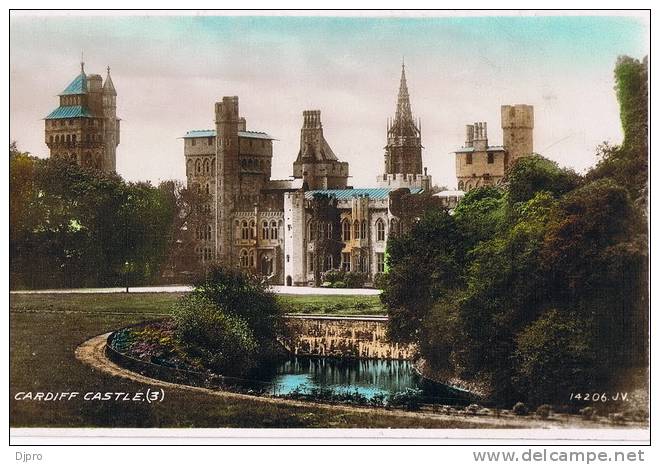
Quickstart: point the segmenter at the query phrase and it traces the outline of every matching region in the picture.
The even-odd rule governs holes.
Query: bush
[[[406,410],[414,411],[419,409],[421,405],[423,397],[423,391],[419,389],[411,388],[406,388],[405,391],[395,393],[391,395],[388,400],[388,405],[395,406],[401,406],[406,408]]]
[[[345,272],[341,270],[333,269],[334,270],[329,270],[324,273],[323,276],[323,280],[332,284],[334,284],[339,281],[343,281],[345,273]]]
[[[189,355],[199,359],[205,367],[219,373],[231,375],[241,374],[254,365],[256,361],[257,343],[252,332],[245,321],[237,316],[226,314],[211,301],[199,295],[192,294],[181,299],[177,302],[174,311],[174,316],[176,323],[176,335],[187,351]]]
[[[337,281],[332,284],[332,288],[345,288],[347,287],[345,282],[341,281]]]
[[[373,280],[373,285],[375,288],[383,290],[386,287],[388,278],[386,273],[376,273]]]
[[[512,410],[514,414],[519,416],[523,416],[528,414],[528,409],[526,405],[522,402],[518,402],[513,406]]]
[[[367,276],[365,273],[355,272],[346,272],[343,279],[346,284],[346,287],[351,288],[362,288],[367,280]]]
[[[550,405],[546,404],[541,404],[536,410],[536,415],[543,419],[548,419],[552,410]]]

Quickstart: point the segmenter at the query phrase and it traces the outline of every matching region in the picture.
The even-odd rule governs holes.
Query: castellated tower
[[[293,178],[303,179],[304,188],[309,190],[326,189],[339,189],[346,188],[349,175],[349,167],[347,162],[340,162],[324,137],[320,110],[314,110],[303,111],[303,124],[301,131],[299,152],[296,160],[293,165]]]
[[[80,73],[59,95],[59,107],[52,111],[45,119],[45,142],[49,148],[51,157],[67,159],[81,166],[106,172],[114,172],[116,168],[116,148],[119,143],[120,122],[116,114],[116,91],[110,75],[110,70],[108,66],[105,84],[99,74],[86,75],[83,62]]]
[[[519,157],[533,154],[533,143],[534,111],[533,106],[517,104],[519,105],[505,105],[501,106],[501,123],[503,131],[503,145],[506,149],[508,154],[508,166],[511,166]]]
[[[222,101],[215,104],[216,141],[217,158],[216,204],[215,214],[216,250],[216,258],[226,264],[231,265],[233,261],[231,242],[231,213],[235,208],[235,192],[237,188],[240,167],[239,154],[239,139],[238,132],[242,122],[239,116],[239,105],[237,96],[223,97]]]

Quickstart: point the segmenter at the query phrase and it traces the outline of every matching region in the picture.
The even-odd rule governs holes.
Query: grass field
[[[229,400],[201,393],[173,390],[166,392],[165,402],[152,404],[121,401],[84,401],[79,398],[69,401],[14,401],[14,395],[19,392],[124,392],[133,393],[146,390],[148,386],[95,371],[75,359],[74,350],[82,341],[117,328],[167,315],[171,304],[179,296],[170,294],[39,294],[39,295],[10,295],[10,426],[15,427],[296,427],[453,428],[470,426],[459,420],[393,417],[377,412],[341,412],[314,405],[304,407],[261,403],[248,400]],[[319,301],[314,296],[287,296],[282,298],[297,305]],[[325,296],[320,299],[325,303],[337,300],[343,301],[346,296]],[[372,297],[352,297],[348,299],[363,299],[376,305]]]

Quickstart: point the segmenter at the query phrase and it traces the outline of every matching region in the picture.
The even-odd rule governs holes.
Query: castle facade
[[[388,121],[387,142],[385,148],[384,173],[378,176],[376,188],[354,188],[348,185],[349,165],[337,156],[324,136],[320,110],[303,111],[299,150],[290,179],[271,180],[271,170],[274,138],[264,132],[247,130],[246,119],[240,115],[238,97],[225,97],[215,105],[215,130],[190,130],[183,136],[187,185],[206,195],[203,207],[210,213],[206,224],[196,226],[196,254],[201,263],[218,262],[248,270],[268,277],[272,283],[298,286],[313,284],[319,272],[337,269],[364,273],[370,279],[385,270],[385,250],[388,236],[399,231],[401,222],[390,210],[390,194],[401,189],[411,193],[419,193],[430,188],[431,178],[422,172],[422,157],[421,130],[412,115],[404,67],[403,68],[394,120]],[[318,217],[315,207],[318,197],[330,203],[334,214],[333,219]],[[329,241],[335,246],[325,247]]]
[[[50,157],[67,159],[81,166],[106,172],[114,172],[116,168],[116,148],[120,141],[120,120],[116,114],[116,99],[117,95],[108,66],[105,82],[99,74],[87,75],[84,70],[84,63],[81,63],[81,71],[59,95],[59,106],[45,117],[45,142],[50,151]]]

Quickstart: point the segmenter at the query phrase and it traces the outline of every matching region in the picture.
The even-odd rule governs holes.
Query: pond
[[[320,358],[308,357],[291,357],[279,365],[275,376],[270,381],[273,385],[274,394],[285,395],[295,391],[306,394],[315,389],[328,389],[338,393],[356,391],[369,399],[376,395],[388,396],[412,388],[422,389],[425,396],[432,397],[442,404],[466,404],[465,393],[451,388],[424,380],[416,373],[411,362],[400,360]]]

